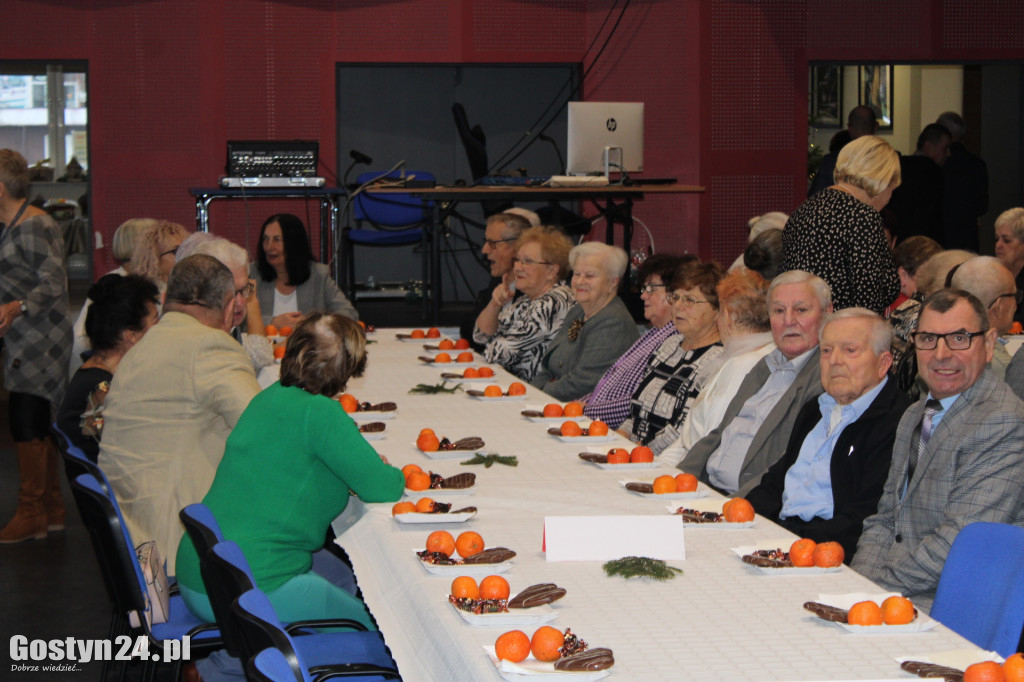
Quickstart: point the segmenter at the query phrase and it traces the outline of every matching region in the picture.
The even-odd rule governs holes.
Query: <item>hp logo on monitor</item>
[[[606,127],[608,131],[615,131],[617,127],[617,122],[615,118],[608,118],[606,122]]]

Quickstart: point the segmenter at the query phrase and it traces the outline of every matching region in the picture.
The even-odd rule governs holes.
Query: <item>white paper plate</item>
[[[429,343],[438,343],[445,338],[445,336],[428,338],[429,337],[415,338],[410,338],[408,334],[396,334],[396,339],[401,342],[408,343],[416,343],[420,344]]]
[[[449,602],[450,605],[467,624],[477,627],[515,627],[529,625],[539,625],[553,621],[558,617],[558,613],[547,604],[525,609],[511,609],[507,612],[501,613],[475,614],[459,609]]]
[[[919,633],[929,631],[938,625],[937,621],[919,612],[917,619],[909,624],[901,625],[885,625],[871,626],[851,625],[847,623],[830,622],[828,623],[854,634],[863,635],[890,635]]]
[[[446,460],[471,458],[477,454],[487,454],[487,448],[481,448],[474,450],[441,450],[430,452],[425,451],[415,448],[422,454],[430,460]]]
[[[422,566],[428,573],[441,576],[456,577],[463,575],[476,576],[484,576],[503,573],[509,570],[514,563],[511,559],[503,562],[491,564],[466,564],[446,565],[432,564],[422,561],[414,552],[423,551],[414,549],[413,559]]]
[[[464,369],[469,366],[475,361],[461,362],[452,361],[450,362],[439,362],[423,360],[421,358],[420,363],[426,365],[441,368],[455,368],[460,367]]]
[[[463,377],[461,376],[457,378],[443,377],[442,375],[441,379],[454,384],[457,383],[480,383],[495,384],[497,380],[495,376],[485,377]],[[459,365],[463,363],[455,363]]]
[[[532,655],[520,663],[515,664],[508,661],[498,661],[494,651],[494,647],[485,645],[483,648],[503,679],[513,682],[524,682],[540,678],[560,679],[575,682],[594,682],[608,676],[612,669],[589,672],[569,672],[555,671],[553,662],[539,662]]]
[[[652,481],[632,481],[620,480],[619,483],[627,493],[650,499],[663,500],[689,500],[707,497],[710,495],[710,489],[704,484],[699,481],[697,491],[659,494],[651,493],[641,493],[626,489],[625,487],[627,483],[636,482],[649,483]]]
[[[963,670],[975,663],[986,661],[994,661],[1002,664],[1005,660],[994,651],[988,651],[978,648],[965,648],[932,652],[925,654],[914,654],[907,656],[899,656],[894,659],[901,664],[905,661],[917,661],[955,668]]]
[[[601,436],[564,436],[560,435],[556,436],[552,435],[552,437],[563,443],[589,444],[598,443],[607,443],[615,440],[620,437],[610,430],[608,434]],[[567,421],[563,419],[562,422]]]
[[[348,414],[354,421],[359,422],[386,421],[394,418],[397,414],[397,410],[390,411],[367,411],[348,413]]]
[[[637,470],[654,469],[661,465],[656,461],[654,462],[632,463],[628,462],[619,464],[610,464],[606,463],[590,462],[586,460],[580,460],[583,462],[597,467],[603,470],[610,471],[618,471]]]
[[[468,488],[455,489],[441,488],[429,488],[425,490],[411,490],[405,487],[404,494],[406,497],[418,499],[424,497],[431,497],[435,495],[441,495],[445,496],[456,495],[466,496],[475,494],[476,490],[476,486],[474,485]]]
[[[534,423],[541,423],[561,425],[563,423],[567,421],[574,421],[581,424],[588,423],[592,420],[585,416],[571,417],[524,417],[524,418]]]
[[[498,397],[494,397],[470,395],[469,397],[476,400],[488,402],[498,402],[521,401],[526,399],[526,394],[514,395],[516,396],[503,395]]]
[[[748,522],[688,523],[684,521],[684,525],[687,530],[696,529],[702,529],[737,530],[757,527],[757,520]],[[677,509],[682,506],[701,512],[709,511],[721,513],[721,506],[718,501],[711,498],[696,499],[692,503],[681,504],[665,505],[669,512],[674,514]]]
[[[467,521],[476,515],[477,512],[445,513],[425,513],[412,512],[392,516],[394,521],[401,524],[440,524],[459,523]]]
[[[382,440],[386,438],[386,431],[379,431],[377,432],[360,432],[366,441],[378,441]]]

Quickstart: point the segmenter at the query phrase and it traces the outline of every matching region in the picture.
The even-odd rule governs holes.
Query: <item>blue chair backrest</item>
[[[57,443],[65,461],[65,465],[70,480],[74,480],[79,475],[83,473],[89,473],[95,476],[108,491],[111,489],[108,479],[96,463],[92,462],[79,447],[75,446],[55,422],[51,426],[51,431],[55,434]]]
[[[179,512],[179,516],[199,557],[200,564],[204,561],[206,555],[214,546],[225,539],[217,521],[208,507],[201,503],[195,503],[186,506]]]
[[[965,638],[984,649],[993,650],[1006,657],[1017,651],[1024,626],[1024,528],[1006,524],[979,522],[964,527],[955,539],[943,568],[930,615]]]
[[[428,211],[433,203],[407,194],[369,195],[364,191],[355,196],[354,203],[354,216],[356,221],[366,221],[376,224],[389,227],[412,226],[425,222],[429,217]],[[362,173],[356,180],[360,186],[381,177],[396,178],[401,177],[401,171],[393,171],[386,174],[379,172]],[[406,171],[406,178],[414,177],[418,180],[435,180],[434,174],[423,171]]]
[[[264,682],[307,682],[311,679],[304,669],[296,664],[293,666],[281,651],[275,648],[267,648],[259,653],[250,661],[248,671],[249,677]]]

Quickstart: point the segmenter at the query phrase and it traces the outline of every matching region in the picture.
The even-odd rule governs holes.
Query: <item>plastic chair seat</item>
[[[394,662],[386,650],[384,641],[379,632],[370,632],[344,631],[346,632],[319,632],[309,635],[300,635],[292,634],[292,642],[299,657],[310,668],[350,661],[374,665],[384,668],[393,668]],[[342,652],[345,661],[338,661]]]

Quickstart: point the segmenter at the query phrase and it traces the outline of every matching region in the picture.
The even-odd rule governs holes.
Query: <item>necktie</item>
[[[944,409],[938,400],[933,399],[929,399],[926,404],[920,430],[920,437],[917,449],[911,453],[908,465],[907,481],[909,482],[912,478],[915,470],[932,434],[933,428],[933,419],[936,414]]]

